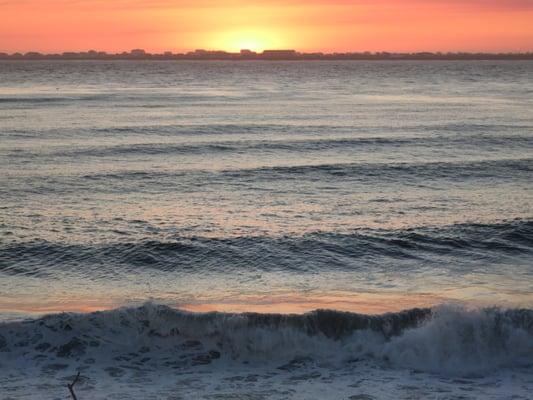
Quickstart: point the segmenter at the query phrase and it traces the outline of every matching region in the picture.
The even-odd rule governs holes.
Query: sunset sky
[[[236,51],[244,47],[258,51],[274,48],[293,48],[303,51],[496,51],[514,52],[533,50],[533,0],[255,0],[0,0],[0,52],[20,52],[33,51],[50,52],[100,50],[112,52],[141,48],[153,52],[166,51],[186,51],[200,48]]]

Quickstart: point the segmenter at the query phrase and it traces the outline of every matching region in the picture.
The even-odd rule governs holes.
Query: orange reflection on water
[[[436,295],[424,293],[410,294],[358,293],[345,293],[340,292],[336,293],[309,296],[304,293],[296,293],[265,297],[266,296],[248,296],[238,299],[219,302],[202,302],[181,304],[177,305],[180,309],[196,312],[209,312],[213,311],[226,312],[252,312],[265,313],[300,314],[319,309],[332,309],[342,311],[370,314],[377,314],[389,312],[395,312],[414,307],[429,307],[444,302],[444,299]]]
[[[464,293],[418,293],[382,292],[344,292],[340,291],[324,293],[286,292],[278,292],[267,295],[240,295],[229,298],[219,296],[208,298],[196,298],[189,301],[176,299],[176,294],[150,299],[153,303],[166,305],[174,308],[192,312],[217,312],[240,313],[248,312],[290,314],[301,314],[319,309],[326,309],[367,314],[381,314],[389,312],[397,312],[408,309],[430,307],[447,303],[457,303],[473,307],[486,307],[495,305],[491,298],[485,298],[479,288],[472,297]],[[39,315],[66,312],[87,313],[114,309],[125,306],[137,307],[145,303],[145,298],[123,299],[78,297],[58,300],[29,300],[23,304],[5,299],[0,302],[0,313],[11,312],[33,315]],[[496,303],[503,307],[530,307],[533,301],[533,297],[530,293],[514,294],[501,294]]]
[[[31,315],[40,315],[53,314],[65,312],[80,313],[89,313],[108,310],[120,307],[121,303],[111,302],[101,299],[96,300],[84,299],[72,299],[72,301],[65,302],[49,301],[29,302],[22,304],[19,302],[14,303],[3,301],[0,302],[0,313],[5,312],[13,312]]]
[[[328,309],[369,314],[377,314],[400,311],[406,309],[416,307],[429,307],[446,301],[437,295],[423,293],[413,294],[389,293],[352,293],[337,292],[325,294],[287,293],[275,294],[271,296],[250,295],[237,297],[229,300],[198,300],[179,302],[171,298],[159,298],[152,301],[170,306],[174,308],[194,312],[210,312],[214,311],[239,313],[246,312],[296,314],[300,314],[319,309]],[[6,301],[0,301],[0,312],[14,312],[32,315],[39,315],[66,312],[87,313],[114,309],[123,306],[138,306],[143,304],[143,300],[124,301],[90,298],[73,298],[67,301],[29,301],[23,304]]]

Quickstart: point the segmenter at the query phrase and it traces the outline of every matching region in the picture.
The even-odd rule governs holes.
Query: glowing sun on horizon
[[[263,50],[284,48],[280,35],[275,32],[268,30],[255,30],[253,31],[239,31],[223,32],[216,35],[213,39],[210,45],[212,49],[222,50],[232,52],[237,52],[243,49],[249,50],[257,52],[262,52]]]

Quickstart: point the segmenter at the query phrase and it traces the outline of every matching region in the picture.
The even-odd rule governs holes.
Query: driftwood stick
[[[76,394],[75,394],[74,390],[74,386],[77,382],[80,376],[80,373],[79,370],[76,376],[71,384],[67,384],[67,386],[73,399],[73,400],[77,400]]]

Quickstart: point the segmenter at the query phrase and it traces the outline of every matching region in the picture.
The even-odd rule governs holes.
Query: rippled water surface
[[[533,389],[532,373],[533,345],[533,62],[66,62],[0,62],[0,321],[0,398],[64,398],[66,384],[80,370],[82,398],[322,399],[434,398],[439,399],[527,399]],[[67,311],[85,312],[110,309],[103,313],[61,314],[20,322],[30,316]]]
[[[533,69],[532,62],[207,62],[10,62],[0,64],[0,271],[2,282],[1,310],[23,312],[104,308],[150,298],[193,309],[301,311],[322,307],[377,312],[455,300],[531,306],[532,267]]]

